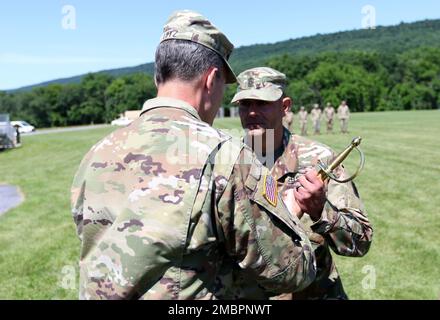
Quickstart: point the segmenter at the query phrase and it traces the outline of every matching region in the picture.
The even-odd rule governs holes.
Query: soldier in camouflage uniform
[[[314,106],[312,110],[311,111],[311,117],[314,129],[314,134],[320,134],[320,123],[322,114],[321,109],[320,109],[318,104],[314,104]]]
[[[291,110],[287,110],[284,117],[283,118],[283,126],[289,130],[290,131],[292,131],[292,126],[294,119],[294,115],[292,111]]]
[[[348,105],[347,106],[346,101],[342,101],[340,106],[338,107],[337,111],[338,117],[340,121],[340,129],[342,133],[348,133],[348,122],[350,115],[350,113]]]
[[[335,111],[334,107],[330,104],[332,103],[327,103],[327,104],[324,110],[324,113],[326,117],[327,127],[327,133],[332,133],[333,131],[333,122]]]
[[[235,82],[236,78],[227,61],[233,46],[226,37],[204,17],[194,12],[185,10],[174,13],[168,21],[156,52],[155,78],[158,89],[157,98],[146,101],[140,117],[127,127],[115,131],[93,146],[82,161],[72,186],[72,211],[81,243],[80,270],[80,299],[213,299],[222,297],[221,292],[232,284],[231,268],[240,268],[251,282],[269,291],[278,293],[302,289],[311,283],[316,273],[315,260],[310,243],[297,217],[290,215],[276,189],[276,184],[268,171],[245,145],[211,126],[223,98],[225,83]]]
[[[270,129],[274,130],[273,136],[275,141],[271,144],[266,142],[266,150],[255,153],[267,155],[260,160],[266,164],[277,181],[280,192],[292,189],[299,208],[295,209],[305,227],[314,248],[318,270],[316,279],[308,288],[292,294],[294,299],[343,299],[347,298],[331,254],[330,249],[339,255],[357,257],[363,256],[368,252],[372,238],[372,229],[355,185],[353,182],[342,184],[330,181],[327,186],[317,176],[317,172],[314,168],[319,160],[328,165],[336,154],[325,145],[291,133],[282,126],[282,116],[285,110],[291,108],[292,100],[284,94],[286,76],[276,70],[268,68],[254,68],[245,71],[238,76],[239,86],[232,102],[239,104],[239,112],[243,128],[247,130],[247,141],[254,147],[253,140],[248,138],[266,134]],[[238,272],[235,296],[251,294],[249,288],[242,289],[245,277]],[[340,178],[346,178],[346,172],[341,165],[334,173]],[[269,153],[274,153],[275,164],[267,164]],[[277,298],[286,298],[285,294]],[[253,296],[258,295],[254,291]]]
[[[308,113],[305,109],[304,106],[301,106],[298,114],[300,123],[301,134],[302,136],[306,136],[307,134],[307,121]]]

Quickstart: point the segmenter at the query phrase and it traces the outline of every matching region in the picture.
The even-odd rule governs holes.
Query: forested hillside
[[[303,38],[271,44],[249,46],[236,49],[230,61],[238,74],[246,68],[265,65],[273,67],[283,72],[288,76],[289,82],[287,93],[293,97],[296,109],[302,104],[308,108],[314,103],[324,104],[330,102],[337,106],[341,100],[346,99],[352,111],[435,109],[440,107],[440,20],[429,20],[389,27],[379,27],[374,30],[358,30]],[[142,105],[143,101],[154,96],[156,92],[152,76],[153,64],[146,64],[136,67],[110,70],[68,79],[56,80],[48,85],[26,88],[13,92],[0,92],[0,112],[9,112],[13,119],[23,119],[39,127],[58,126],[108,122],[126,109],[139,109]],[[237,86],[228,86],[223,105],[227,106]]]

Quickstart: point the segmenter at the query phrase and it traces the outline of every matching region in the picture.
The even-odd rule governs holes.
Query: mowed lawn
[[[352,299],[440,299],[440,209],[440,111],[420,111],[353,114],[349,126],[350,134],[344,135],[337,133],[339,126],[335,125],[336,133],[331,135],[323,134],[314,138],[329,145],[336,151],[343,149],[355,135],[360,135],[363,139],[361,146],[366,156],[366,164],[361,176],[355,180],[375,231],[372,246],[368,255],[362,258],[336,257],[337,265],[347,292]],[[115,128],[111,127],[86,131],[23,137],[24,143],[22,148],[0,153],[0,183],[19,185],[26,198],[24,203],[0,217],[0,299],[76,299],[78,295],[77,273],[78,269],[79,243],[70,213],[70,186],[75,172],[83,156],[92,145]],[[237,129],[241,126],[238,119],[221,119],[214,124],[220,128]],[[345,166],[355,168],[358,159],[354,153]],[[294,129],[299,129],[296,117]]]

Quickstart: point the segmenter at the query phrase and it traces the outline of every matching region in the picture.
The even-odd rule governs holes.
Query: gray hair
[[[195,79],[204,73],[211,67],[215,67],[221,70],[224,68],[224,63],[220,55],[214,51],[194,42],[183,40],[168,40],[160,43],[156,51],[155,60],[155,76],[156,84],[160,84],[172,79],[177,79],[185,81],[190,81]]]

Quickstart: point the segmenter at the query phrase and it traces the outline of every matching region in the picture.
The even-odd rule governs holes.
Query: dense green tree
[[[79,117],[81,123],[101,123],[105,122],[105,90],[110,84],[113,78],[105,74],[101,74],[89,74],[81,81],[81,85],[83,89],[84,95],[84,99],[76,113],[77,117]]]
[[[148,99],[153,98],[156,94],[156,88],[153,79],[147,75],[139,73],[115,79],[107,88],[105,92],[105,119],[107,123],[126,110],[134,110],[141,109],[144,102]]]
[[[125,111],[127,107],[125,100],[125,93],[126,93],[125,89],[127,85],[126,80],[119,78],[114,80],[107,88],[105,92],[105,117],[106,122],[108,122],[115,118],[117,115]]]
[[[35,125],[39,127],[46,127],[58,125],[60,124],[59,108],[58,101],[59,95],[62,89],[62,85],[55,84],[53,85],[48,85],[48,86],[35,89],[31,94],[28,105],[29,110],[28,111],[29,116],[34,119]]]
[[[419,109],[432,109],[440,107],[440,47],[421,47],[414,49],[399,51],[394,50],[376,52],[368,51],[358,51],[321,52],[317,54],[283,55],[273,56],[267,53],[267,60],[249,60],[248,67],[270,66],[286,74],[288,78],[287,94],[293,98],[295,112],[302,105],[309,109],[315,102],[323,106],[328,102],[337,107],[342,99],[347,101],[352,111],[412,110]],[[140,109],[144,101],[156,95],[156,88],[152,77],[144,73],[131,74],[116,78],[102,73],[86,75],[79,84],[62,85],[58,84],[40,87],[30,91],[11,93],[0,92],[0,112],[10,113],[12,119],[23,119],[39,127],[84,124],[109,122],[125,110]],[[223,102],[227,115],[230,102],[238,86],[233,84],[226,87]],[[332,46],[331,41],[325,45]]]
[[[0,113],[10,113],[16,109],[14,98],[14,96],[10,94],[5,93],[7,92],[0,91]]]
[[[82,124],[82,118],[79,111],[82,103],[84,99],[84,93],[82,88],[80,84],[71,84],[63,87],[62,91],[60,93],[58,101],[59,108],[59,112],[65,123],[69,125],[75,125]]]
[[[230,103],[235,94],[237,90],[237,84],[229,84],[228,86],[227,84],[225,91],[222,104],[224,106],[227,108],[230,106]]]

